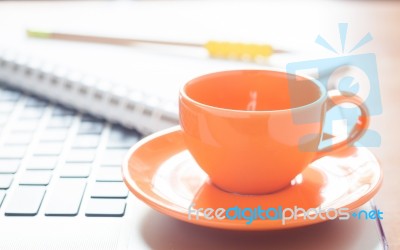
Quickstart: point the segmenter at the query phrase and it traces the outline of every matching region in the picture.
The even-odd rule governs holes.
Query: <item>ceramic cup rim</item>
[[[192,79],[183,85],[179,90],[180,96],[197,106],[201,107],[201,108],[213,111],[220,111],[236,113],[243,114],[255,114],[253,115],[262,114],[276,113],[283,112],[298,111],[307,108],[325,101],[327,98],[327,91],[326,89],[319,80],[303,74],[294,74],[288,73],[283,70],[270,68],[270,69],[254,69],[233,70],[219,71],[202,75]],[[319,95],[318,99],[304,105],[284,109],[264,110],[243,110],[224,108],[214,106],[206,104],[199,102],[188,96],[186,92],[186,88],[190,83],[206,78],[216,75],[221,75],[225,74],[227,75],[239,72],[258,72],[277,73],[287,75],[291,75],[294,77],[300,77],[308,80],[318,87],[319,91]]]

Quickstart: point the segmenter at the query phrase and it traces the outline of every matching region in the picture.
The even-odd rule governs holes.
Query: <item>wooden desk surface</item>
[[[382,188],[376,197],[376,203],[384,213],[383,225],[391,249],[400,249],[400,153],[397,145],[400,141],[400,75],[400,39],[400,2],[392,1],[306,1],[226,2],[186,2],[182,1],[172,2],[163,1],[151,2],[82,2],[55,2],[0,2],[0,28],[13,27],[15,22],[22,25],[53,24],[68,28],[75,27],[77,22],[82,27],[101,32],[103,29],[123,31],[129,35],[162,38],[172,37],[176,40],[193,41],[201,41],[211,38],[234,40],[261,40],[270,41],[277,46],[294,47],[307,50],[322,50],[313,43],[317,34],[321,34],[338,46],[337,22],[349,22],[349,42],[354,42],[369,31],[375,39],[359,50],[358,53],[376,53],[379,73],[381,96],[383,103],[383,114],[372,117],[372,128],[380,133],[382,140],[381,146],[372,149],[379,159],[384,170],[384,180]],[[132,14],[134,10],[143,4],[150,6],[147,12]],[[139,26],[131,18],[145,18]],[[105,26],[95,25],[99,20],[107,21]],[[2,40],[10,34],[0,34]]]

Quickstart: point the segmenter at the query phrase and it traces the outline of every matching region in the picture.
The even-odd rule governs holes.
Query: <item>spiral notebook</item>
[[[214,59],[210,59],[205,51],[191,48],[167,48],[155,46],[138,45],[133,48],[94,44],[74,43],[59,41],[47,41],[35,39],[25,39],[20,43],[0,52],[0,81],[10,86],[18,88],[72,108],[98,116],[110,121],[119,123],[129,128],[134,128],[143,134],[147,134],[178,124],[178,97],[179,89],[184,83],[197,76],[217,71],[234,69],[259,68],[265,68],[267,65],[258,65],[253,63]]]
[[[197,76],[208,73],[223,70],[252,68],[250,69],[265,68],[265,65],[259,65],[250,63],[210,59],[205,55],[192,53],[200,51],[185,51],[192,56],[183,57],[184,49],[179,50],[173,55],[158,51],[149,50],[145,47],[138,50],[131,50],[124,48],[114,48],[111,53],[109,48],[103,51],[100,47],[108,45],[91,45],[91,49],[102,51],[103,57],[109,59],[104,63],[94,63],[98,58],[91,58],[93,52],[84,49],[87,44],[80,44],[79,48],[83,48],[83,54],[79,53],[73,45],[65,46],[63,51],[53,50],[43,43],[44,49],[36,44],[33,49],[30,45],[25,49],[31,51],[46,51],[46,60],[37,55],[31,56],[28,52],[3,51],[0,55],[0,81],[10,86],[15,87],[64,105],[105,119],[109,121],[119,123],[126,127],[135,129],[144,134],[155,132],[178,124],[178,106],[177,102],[179,89],[184,83]]]
[[[117,122],[129,127],[135,128],[143,133],[149,133],[178,123],[175,103],[162,98],[146,96],[143,92],[128,90],[122,86],[113,86],[110,82],[99,80],[90,76],[85,76],[78,73],[74,73],[68,74],[63,68],[57,68],[50,64],[38,64],[37,62],[27,61],[21,57],[13,57],[10,55],[0,57],[0,79],[6,84],[29,92],[58,103],[107,119],[107,120]]]

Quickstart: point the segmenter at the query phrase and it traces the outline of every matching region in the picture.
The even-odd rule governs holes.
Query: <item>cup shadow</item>
[[[335,220],[305,227],[286,230],[270,231],[233,231],[202,227],[174,219],[154,211],[149,211],[144,218],[141,225],[141,236],[146,243],[151,249],[158,250],[175,249],[173,250],[190,249],[281,249],[306,249],[311,250],[316,249],[348,249],[349,246],[362,239],[363,229],[363,224],[352,220],[344,221]]]

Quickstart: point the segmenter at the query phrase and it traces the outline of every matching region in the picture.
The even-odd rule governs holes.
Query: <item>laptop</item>
[[[385,249],[387,245],[379,220],[368,220],[333,221],[310,227],[274,232],[249,232],[227,231],[200,227],[173,219],[152,210],[130,193],[123,182],[121,174],[121,164],[129,148],[142,138],[138,132],[45,100],[8,87],[0,82],[0,249],[174,249],[321,249],[322,245],[326,249]],[[363,208],[372,209],[374,204],[367,203]]]
[[[58,249],[59,247],[71,249],[87,248],[83,242],[96,243],[96,249],[126,249],[126,244],[122,247],[123,227],[130,224],[132,206],[129,193],[122,179],[120,165],[127,151],[142,136],[136,132],[91,116],[43,100],[6,87],[3,84],[0,88],[0,226],[0,249],[14,248],[19,249]]]

